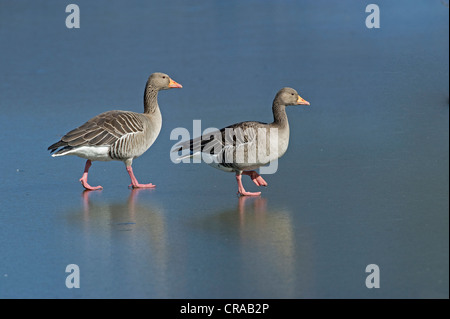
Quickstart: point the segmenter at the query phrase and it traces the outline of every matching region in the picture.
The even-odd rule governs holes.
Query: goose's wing
[[[124,111],[109,111],[96,116],[77,128],[72,130],[62,137],[61,140],[49,146],[48,151],[49,149],[52,153],[62,147],[59,151],[70,149],[81,146],[97,146],[112,145],[120,139],[128,135],[142,133],[144,129],[144,124],[141,117],[137,113]]]
[[[219,156],[223,161],[245,147],[249,148],[254,145],[257,139],[258,129],[266,126],[267,124],[259,122],[242,122],[240,123],[234,124],[221,129],[213,131],[196,138],[189,140],[180,142],[174,146],[173,151],[178,152],[186,153],[186,150],[189,150],[187,155],[182,156],[180,159],[186,157],[194,155],[196,153],[201,152]]]

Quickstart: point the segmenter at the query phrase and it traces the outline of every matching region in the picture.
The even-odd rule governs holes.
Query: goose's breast
[[[138,130],[126,134],[116,141],[111,147],[110,155],[112,159],[121,160],[132,158],[137,158],[147,151],[149,147],[153,144],[158,136],[162,126],[160,114],[155,117],[149,117],[139,113],[139,117],[143,127],[143,130]]]
[[[279,132],[278,141],[278,157],[279,157],[283,156],[286,152],[288,148],[289,142],[289,129],[285,129],[287,130],[281,130],[281,132]]]
[[[268,150],[268,160],[269,162],[277,159],[284,155],[287,150],[289,143],[289,129],[278,129],[274,131],[271,130],[269,137],[270,142],[267,146]]]
[[[147,117],[146,121],[144,121],[145,125],[144,136],[145,134],[145,138],[144,147],[146,151],[156,140],[161,130],[162,126],[162,119],[161,114],[158,109],[158,113],[157,111],[155,115],[149,118]]]

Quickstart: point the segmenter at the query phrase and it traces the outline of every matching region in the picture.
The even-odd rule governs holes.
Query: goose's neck
[[[159,108],[157,99],[158,95],[158,90],[151,86],[147,85],[144,94],[144,113],[147,114],[151,114],[155,112]]]
[[[272,107],[274,119],[273,125],[274,124],[280,127],[281,128],[289,127],[287,115],[285,109],[285,105],[275,100],[273,103],[273,107]]]

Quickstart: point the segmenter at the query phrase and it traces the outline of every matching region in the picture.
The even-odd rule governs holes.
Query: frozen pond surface
[[[449,298],[449,226],[448,222],[449,186],[449,31],[448,9],[439,1],[377,1],[381,11],[381,29],[366,29],[365,4],[350,1],[172,1],[168,2],[76,1],[81,11],[81,29],[66,29],[65,4],[60,1],[0,1],[0,137],[2,182],[0,186],[0,298]],[[275,174],[264,176],[269,185],[259,198],[237,198],[234,177],[202,164],[172,164],[168,153],[175,142],[169,139],[172,129],[184,126],[192,132],[192,120],[201,118],[203,129],[228,125],[243,120],[270,121],[273,96],[283,86],[295,87],[312,107],[287,109],[291,128],[290,145]],[[89,182],[105,186],[102,192],[84,193],[79,183],[85,160],[73,157],[53,159],[45,149],[68,131],[97,114],[114,108],[141,112],[144,84],[150,72],[164,71],[185,87],[158,95],[164,124],[157,142],[132,166],[140,182],[157,184],[156,190],[128,190],[129,179],[122,163],[93,163]],[[381,276],[380,289],[367,289],[365,284],[367,264],[378,264]],[[66,289],[66,265],[79,265],[81,289]],[[258,191],[247,176],[243,183],[249,191]]]

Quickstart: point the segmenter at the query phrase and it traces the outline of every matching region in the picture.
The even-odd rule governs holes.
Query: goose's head
[[[182,85],[176,82],[170,78],[167,74],[161,73],[157,72],[159,73],[154,73],[150,75],[147,82],[147,86],[150,86],[157,89],[158,90],[162,90],[174,88],[182,88]]]
[[[282,104],[287,106],[288,105],[305,105],[309,106],[310,104],[309,102],[305,100],[301,97],[300,96],[295,89],[289,88],[288,87],[281,89],[277,94],[274,100],[278,100]]]

